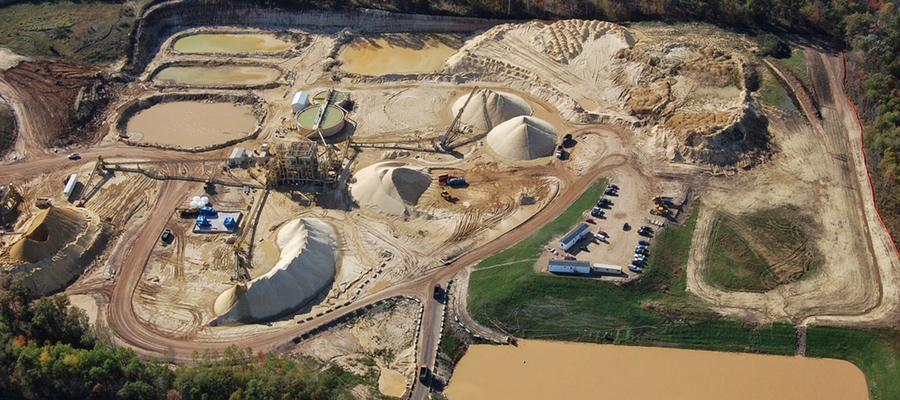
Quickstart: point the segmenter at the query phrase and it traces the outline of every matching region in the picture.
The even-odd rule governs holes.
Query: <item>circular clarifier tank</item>
[[[333,105],[329,105],[323,109],[321,106],[311,106],[301,111],[297,114],[296,119],[302,133],[306,134],[311,133],[318,127],[321,128],[322,135],[327,137],[335,134],[343,128],[345,123],[346,112],[340,107]]]
[[[335,104],[342,105],[348,98],[346,93],[335,90],[331,91],[327,90],[323,90],[315,94],[312,98],[312,103],[317,105],[325,103],[327,100],[330,93],[331,97],[329,104]]]

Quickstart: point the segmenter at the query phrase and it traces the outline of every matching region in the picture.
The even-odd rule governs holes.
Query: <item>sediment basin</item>
[[[358,39],[345,47],[338,56],[342,64],[340,68],[346,72],[364,75],[375,76],[391,74],[413,74],[433,72],[441,68],[448,57],[455,53],[458,46],[455,37],[448,35],[392,35],[380,37]]]
[[[187,148],[199,146],[209,146],[244,137],[252,133],[257,126],[257,119],[252,113],[252,108],[248,105],[228,103],[212,103],[188,101],[176,101],[154,105],[137,113],[127,123],[127,132],[131,140],[146,143]]]
[[[509,399],[581,399],[598,398],[621,399],[766,399],[867,400],[868,393],[864,374],[851,363],[840,360],[672,349],[561,342],[519,340],[519,346],[472,345],[454,371],[451,383],[445,392],[450,400]]]
[[[177,40],[172,47],[177,51],[183,53],[194,53],[211,54],[215,53],[230,54],[259,53],[276,53],[290,49],[293,44],[277,38],[273,35],[259,34],[198,34],[183,37]]]
[[[172,66],[162,69],[154,76],[154,80],[165,83],[195,86],[260,86],[273,82],[282,74],[278,69],[259,66],[240,66],[226,65],[224,66]]]

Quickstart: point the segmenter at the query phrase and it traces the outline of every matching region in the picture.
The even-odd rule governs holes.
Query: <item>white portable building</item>
[[[300,111],[306,108],[308,104],[309,100],[309,96],[307,92],[303,91],[298,91],[294,96],[292,102],[292,113],[295,114]]]
[[[554,259],[548,261],[548,271],[552,273],[561,274],[582,274],[587,275],[591,273],[591,265],[589,261],[569,260],[558,260]]]
[[[617,275],[621,275],[623,271],[621,266],[595,263],[592,268],[594,272],[605,274]]]
[[[237,147],[233,149],[233,150],[229,158],[228,165],[232,167],[236,166],[240,164],[244,161],[246,154],[245,148],[241,147]]]
[[[581,223],[574,229],[561,239],[559,243],[559,246],[562,250],[567,251],[579,241],[590,234],[590,227],[585,223]]]
[[[65,186],[63,193],[67,197],[71,196],[78,182],[77,178],[77,174],[72,174],[68,179]]]

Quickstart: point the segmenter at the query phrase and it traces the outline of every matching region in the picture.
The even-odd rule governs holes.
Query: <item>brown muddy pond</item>
[[[139,112],[127,122],[127,132],[130,139],[135,141],[188,148],[213,145],[244,137],[250,134],[256,129],[257,121],[249,105],[226,103],[208,103],[192,101],[177,101],[179,102],[160,103]]]
[[[454,371],[450,384],[445,392],[450,400],[547,399],[717,399],[867,400],[868,392],[864,374],[851,363],[841,360],[747,354],[578,343],[522,340],[518,346],[472,345]]]
[[[156,81],[172,84],[176,84],[196,86],[259,86],[273,82],[281,75],[280,71],[274,68],[255,66],[213,66],[209,67],[193,66],[171,66],[161,70],[152,78]]]
[[[397,34],[357,39],[343,48],[339,55],[338,59],[342,62],[341,69],[350,73],[373,76],[392,74],[412,74],[433,72],[439,70],[444,64],[445,60],[456,52],[462,45],[461,39],[453,35],[435,34]]]
[[[232,54],[255,53],[276,53],[290,49],[292,44],[268,34],[200,34],[182,37],[174,43],[173,48],[177,51],[183,53],[202,53],[206,54],[215,53]]]

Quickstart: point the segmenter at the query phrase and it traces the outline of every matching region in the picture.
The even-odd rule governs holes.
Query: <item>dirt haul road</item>
[[[808,127],[790,119],[772,120],[773,131],[797,132],[790,137],[780,138],[780,155],[772,164],[779,164],[790,176],[738,177],[735,181],[711,180],[712,190],[708,191],[698,219],[688,266],[688,289],[707,301],[721,313],[760,323],[789,320],[798,325],[819,324],[865,326],[883,326],[896,322],[900,298],[900,264],[890,237],[875,210],[861,146],[860,130],[854,112],[846,98],[841,84],[844,74],[841,54],[807,49],[808,71],[822,116],[802,119],[811,123]],[[721,210],[735,213],[769,204],[778,204],[779,200],[793,203],[805,209],[811,203],[828,236],[819,238],[819,246],[827,257],[822,268],[807,279],[782,285],[771,291],[760,293],[725,291],[711,285],[704,277],[704,264],[714,217]],[[720,193],[741,190],[744,195],[740,199]],[[788,129],[783,129],[785,124],[796,124]]]

